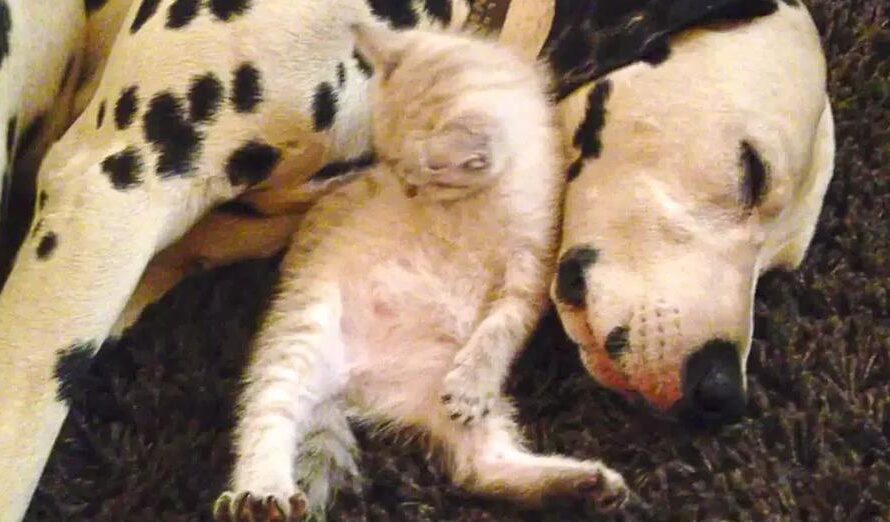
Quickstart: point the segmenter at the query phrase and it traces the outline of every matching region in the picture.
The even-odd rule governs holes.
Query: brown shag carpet
[[[553,318],[548,318],[519,364],[510,389],[521,406],[521,421],[537,450],[601,458],[620,470],[656,511],[658,520],[890,520],[890,141],[890,7],[885,0],[813,0],[809,3],[822,33],[830,62],[830,89],[835,106],[839,147],[836,172],[815,242],[801,271],[766,275],[758,292],[755,342],[750,362],[748,419],[717,434],[691,434],[630,407],[592,382],[579,366],[576,353]],[[103,351],[79,388],[72,411],[39,486],[27,520],[152,521],[208,520],[210,503],[223,488],[232,461],[230,453],[231,406],[249,341],[274,281],[275,261],[256,261],[193,278],[145,314],[143,321],[115,348]],[[361,467],[368,478],[361,496],[345,496],[337,503],[335,520],[579,520],[586,514],[569,508],[534,513],[471,497],[454,488],[417,450],[362,435],[364,451]]]

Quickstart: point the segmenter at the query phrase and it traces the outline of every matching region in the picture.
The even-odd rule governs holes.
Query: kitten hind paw
[[[215,522],[294,522],[302,520],[307,512],[305,495],[301,492],[295,493],[285,500],[272,495],[262,497],[253,495],[248,492],[235,493],[231,492],[224,492],[215,502],[213,508],[213,517]]]

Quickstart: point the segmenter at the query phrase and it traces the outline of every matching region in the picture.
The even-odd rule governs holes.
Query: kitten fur
[[[323,515],[331,491],[356,475],[355,442],[347,419],[396,428],[411,428],[429,438],[456,483],[475,493],[505,497],[531,504],[559,495],[581,496],[604,510],[621,506],[629,494],[621,476],[599,462],[532,454],[520,440],[510,404],[500,391],[512,363],[547,306],[547,282],[552,269],[563,180],[558,144],[543,68],[524,61],[505,49],[475,37],[422,30],[394,31],[379,25],[354,27],[359,52],[375,67],[370,90],[376,165],[322,199],[307,213],[283,262],[283,282],[258,336],[246,375],[235,440],[237,456],[231,487],[215,504],[216,520],[295,520],[307,512]]]

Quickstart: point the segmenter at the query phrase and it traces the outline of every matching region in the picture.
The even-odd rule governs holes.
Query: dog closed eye
[[[768,189],[769,175],[769,167],[763,160],[760,154],[754,146],[748,141],[741,141],[740,161],[744,172],[741,185],[741,201],[745,209],[750,210],[758,206],[762,203]]]

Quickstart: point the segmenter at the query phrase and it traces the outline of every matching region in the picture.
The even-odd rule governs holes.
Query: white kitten
[[[359,50],[375,67],[372,90],[373,136],[378,163],[358,179],[325,197],[304,217],[287,258],[280,290],[258,339],[246,379],[236,437],[237,460],[232,481],[233,493],[224,493],[214,506],[217,520],[282,520],[299,517],[306,511],[323,512],[331,488],[357,471],[353,459],[355,444],[346,417],[421,430],[439,451],[454,480],[471,491],[534,503],[553,495],[581,495],[608,509],[622,505],[628,494],[621,476],[598,462],[532,454],[520,443],[511,407],[500,391],[511,364],[546,307],[547,285],[554,251],[562,178],[555,132],[542,71],[492,43],[463,36],[416,30],[398,32],[373,25],[355,28]]]

